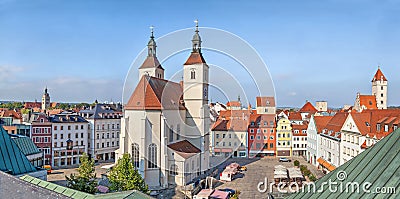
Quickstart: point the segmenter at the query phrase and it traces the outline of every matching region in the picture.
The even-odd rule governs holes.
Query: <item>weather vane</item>
[[[197,19],[194,21],[196,25],[196,31],[198,31],[198,19]]]
[[[154,26],[152,24],[150,27],[151,33],[152,38],[153,36],[154,30]]]

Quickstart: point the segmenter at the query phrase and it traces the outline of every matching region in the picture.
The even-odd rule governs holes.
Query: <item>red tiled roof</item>
[[[41,103],[39,102],[25,102],[24,104],[24,108],[41,108]]]
[[[298,111],[302,113],[306,112],[309,113],[314,113],[318,111],[310,102],[308,102]]]
[[[154,110],[169,109],[182,109],[180,110],[186,109],[182,103],[182,88],[180,84],[162,79],[157,78],[148,76],[143,76],[134,91],[125,107],[126,110],[131,110],[150,109]]]
[[[0,117],[11,117],[15,119],[20,119],[22,118],[20,114],[13,110],[6,110],[4,111],[0,111]]]
[[[316,124],[317,132],[319,133],[324,129],[327,124],[333,117],[334,116],[314,116],[315,126]]]
[[[240,107],[241,105],[242,104],[238,101],[230,101],[228,102],[227,103],[227,107]]]
[[[385,77],[382,72],[378,67],[378,69],[373,78],[372,81],[373,82],[377,80],[379,80],[383,79],[383,81],[387,81],[386,77]]]
[[[143,63],[139,68],[139,69],[146,68],[158,68],[163,69],[157,58],[158,57],[152,56],[147,56],[147,57]]]
[[[360,102],[360,106],[364,106],[368,109],[377,109],[377,105],[376,98],[374,95],[360,95],[359,98]]]
[[[292,131],[294,136],[307,136],[307,133],[303,133],[303,130],[307,130],[308,126],[308,124],[309,123],[305,122],[302,124],[292,124]],[[299,133],[294,133],[295,130],[299,130]]]
[[[274,97],[262,97],[258,96],[257,98],[256,96],[256,106],[259,107],[275,107],[275,101]]]
[[[295,121],[302,120],[302,117],[300,112],[290,112],[289,115],[288,119],[291,121]]]
[[[182,140],[175,143],[169,144],[168,147],[173,150],[178,154],[184,158],[186,159],[201,152],[201,150],[199,149],[191,143],[190,142],[186,140]]]
[[[201,53],[193,52],[192,52],[187,60],[184,65],[189,65],[201,63],[206,63],[206,62]]]
[[[364,149],[368,148],[366,143],[366,139],[361,146],[362,149]]]
[[[332,131],[333,133],[340,132],[341,129],[349,114],[350,113],[344,112],[338,112],[340,113],[336,113],[332,118],[326,125],[324,129],[327,129],[327,132]]]

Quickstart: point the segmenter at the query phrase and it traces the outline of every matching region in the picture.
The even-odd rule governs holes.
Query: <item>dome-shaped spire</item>
[[[149,41],[147,47],[148,45],[148,56],[156,56],[156,43],[154,39],[154,26],[150,26],[151,32],[150,40]]]
[[[193,35],[192,42],[192,52],[202,53],[201,52],[201,38],[199,34],[198,25],[198,21],[197,19],[194,21],[196,24],[195,34]]]

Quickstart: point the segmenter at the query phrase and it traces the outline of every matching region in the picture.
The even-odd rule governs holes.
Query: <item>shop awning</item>
[[[329,170],[330,171],[332,171],[336,169],[336,167],[323,159],[324,158],[318,158],[317,162],[325,168]]]

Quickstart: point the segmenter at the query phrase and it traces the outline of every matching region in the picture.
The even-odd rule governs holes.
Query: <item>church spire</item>
[[[154,26],[150,26],[151,32],[150,40],[149,41],[147,47],[148,45],[148,56],[153,57],[157,56],[156,55],[156,43],[154,39]]]
[[[199,34],[198,25],[198,21],[197,18],[194,22],[196,23],[196,26],[195,33],[192,40],[192,52],[199,53],[201,53],[201,38]]]

